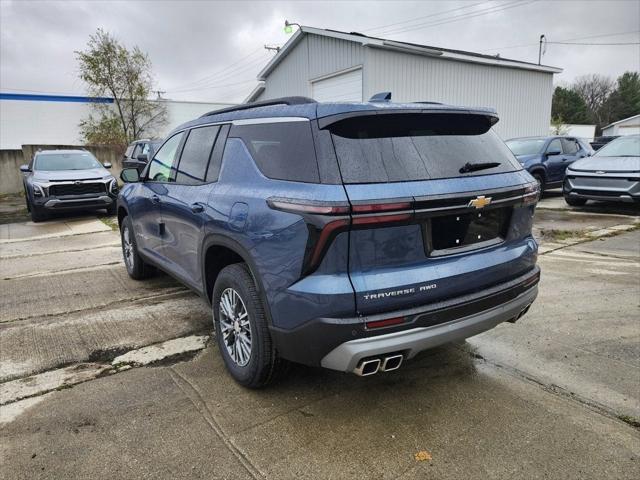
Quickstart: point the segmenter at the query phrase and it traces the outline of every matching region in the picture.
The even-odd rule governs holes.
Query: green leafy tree
[[[615,89],[608,99],[609,108],[611,112],[611,122],[613,122],[636,115],[640,114],[640,74],[637,72],[626,72],[617,79]]]
[[[152,66],[149,57],[137,47],[129,50],[107,32],[99,28],[96,33],[90,37],[86,50],[75,52],[79,63],[80,77],[87,85],[89,94],[93,96],[108,96],[114,99],[114,104],[95,103],[89,116],[81,121],[80,128],[84,139],[89,143],[127,144],[133,140],[151,134],[166,122],[166,108],[164,104],[149,99],[153,83]]]
[[[588,124],[590,120],[586,105],[582,98],[574,91],[570,89],[559,86],[555,88],[552,101],[552,119],[558,123],[579,124]]]

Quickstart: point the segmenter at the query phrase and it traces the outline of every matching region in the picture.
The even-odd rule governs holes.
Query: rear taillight
[[[317,268],[332,241],[339,233],[348,229],[350,225],[364,227],[374,224],[385,224],[409,221],[413,215],[413,203],[409,201],[359,204],[351,205],[344,202],[321,202],[284,198],[271,198],[266,201],[270,208],[287,212],[300,214],[304,217],[310,231],[309,242],[305,259],[304,273],[309,274]]]
[[[540,195],[540,187],[538,183],[531,183],[525,187],[525,190],[522,198],[523,200],[523,205],[534,205],[538,202]]]

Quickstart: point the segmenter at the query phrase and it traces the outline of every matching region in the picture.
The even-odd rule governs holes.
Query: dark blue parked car
[[[123,170],[124,185],[117,203],[125,264],[132,278],[143,279],[155,266],[171,274],[204,297],[212,306],[217,342],[227,369],[238,382],[251,388],[266,385],[285,360],[364,375],[393,370],[422,350],[471,336],[522,316],[538,294],[537,244],[531,234],[533,213],[539,194],[538,185],[490,128],[499,120],[494,111],[427,104],[395,104],[387,102],[324,104],[299,96],[216,111],[176,128],[158,150],[139,179],[137,169]]]
[[[592,155],[594,152],[587,142],[579,138],[560,136],[552,136],[548,137],[530,137],[510,139],[506,143],[518,160],[524,167],[538,181],[542,190],[561,187],[567,167],[576,160]]]

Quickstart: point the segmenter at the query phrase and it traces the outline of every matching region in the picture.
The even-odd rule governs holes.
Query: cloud
[[[289,38],[283,31],[284,19],[315,27],[364,32],[374,27],[404,22],[372,33],[391,31],[388,38],[450,48],[484,52],[527,61],[537,61],[537,39],[542,32],[552,41],[639,30],[640,2],[634,1],[529,1],[512,8],[513,2],[460,2],[442,1],[420,2],[284,2],[128,1],[20,2],[3,0],[0,4],[0,90],[18,89],[49,92],[84,93],[84,87],[78,78],[74,51],[83,49],[90,35],[101,26],[129,46],[138,45],[152,60],[158,89],[166,90],[169,98],[208,101],[241,101],[255,85],[255,76],[272,55],[261,47],[266,44],[282,45]],[[557,82],[569,82],[582,74],[595,73],[616,76],[627,70],[640,70],[640,48],[636,46],[586,46],[549,44],[543,63],[565,68],[564,73],[556,77]],[[582,41],[595,43],[640,41],[636,33]],[[456,20],[442,25],[432,25],[445,19]]]

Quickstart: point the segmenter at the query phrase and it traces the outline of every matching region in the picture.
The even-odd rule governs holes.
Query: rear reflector
[[[371,329],[386,327],[390,326],[397,325],[404,323],[405,321],[404,317],[395,317],[387,319],[374,321],[366,322],[365,323],[366,328]]]
[[[354,216],[352,221],[354,225],[361,225],[381,223],[395,222],[399,222],[408,220],[412,218],[412,213],[402,213],[400,214],[377,215],[367,216]]]
[[[412,208],[411,202],[398,202],[394,203],[369,204],[363,205],[352,205],[352,213],[375,213],[380,212],[395,211],[408,210]]]

